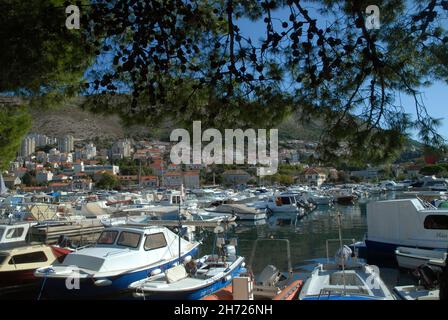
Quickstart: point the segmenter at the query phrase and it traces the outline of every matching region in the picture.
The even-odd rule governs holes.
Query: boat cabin
[[[9,246],[16,245],[22,243],[26,243],[27,237],[30,227],[37,223],[22,223],[6,224],[0,225],[0,249],[5,248]]]
[[[0,273],[5,272],[25,270],[33,270],[38,268],[43,267],[54,262],[57,258],[50,246],[42,244],[36,244],[32,245],[28,245],[4,250],[0,251]]]
[[[92,272],[111,273],[132,268],[148,266],[154,264],[173,259],[179,255],[179,237],[174,233],[165,227],[152,226],[148,227],[132,226],[124,226],[120,227],[113,227],[103,230],[94,246],[81,249],[66,256],[62,265],[65,266],[71,266],[75,265],[89,273]],[[191,251],[198,244],[189,242],[181,238],[180,240],[182,253]]]
[[[368,227],[367,240],[371,242],[376,242],[395,245],[433,249],[448,249],[448,209],[443,209],[429,208],[419,199],[399,199],[394,200],[371,202],[367,206],[367,223]]]

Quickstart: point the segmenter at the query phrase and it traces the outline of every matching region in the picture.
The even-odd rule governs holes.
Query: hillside
[[[47,135],[52,137],[56,137],[68,134],[72,135],[77,139],[81,139],[85,140],[97,138],[103,140],[114,140],[119,138],[130,137],[137,135],[149,135],[151,130],[142,126],[136,126],[128,128],[123,126],[119,117],[114,115],[109,116],[97,115],[84,110],[73,104],[68,104],[60,108],[54,110],[42,111],[32,111],[33,123],[31,131]]]
[[[106,116],[91,113],[83,110],[74,104],[68,104],[60,108],[53,110],[32,112],[33,124],[31,131],[54,137],[70,134],[79,139],[85,140],[97,138],[104,140],[110,140],[127,137],[148,137],[165,140],[169,139],[170,129],[170,124],[162,124],[160,128],[137,126],[127,127],[123,126],[119,117],[114,115]],[[293,117],[290,117],[278,126],[280,140],[293,139],[298,139],[308,141],[314,141],[318,140],[320,132],[319,124],[315,123],[304,125],[298,123]]]
[[[57,109],[45,111],[33,111],[33,125],[31,131],[41,133],[52,137],[56,137],[68,134],[72,134],[76,139],[102,141],[111,141],[126,137],[138,139],[149,138],[168,141],[173,126],[168,123],[163,123],[157,128],[153,127],[137,126],[125,127],[122,123],[119,117],[114,115],[106,116],[95,114],[83,110],[73,103]],[[280,142],[291,139],[298,140],[302,140],[306,142],[314,142],[318,141],[321,132],[322,124],[317,120],[306,123],[299,122],[293,115],[278,125]],[[421,144],[414,140],[410,140],[408,145],[397,161],[404,162],[421,156]]]

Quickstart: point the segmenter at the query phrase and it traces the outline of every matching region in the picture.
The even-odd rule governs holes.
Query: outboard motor
[[[273,265],[267,265],[260,274],[257,279],[257,284],[263,286],[274,286],[278,281],[281,274],[280,273],[278,269]]]
[[[442,270],[442,273],[440,279],[440,284],[439,299],[442,300],[448,300],[448,256],[445,262],[445,265]]]
[[[425,264],[421,266],[420,266],[416,269],[417,277],[419,278],[419,282],[427,289],[429,290],[434,288],[438,286],[439,280],[439,276],[437,272],[430,266],[426,264]]]

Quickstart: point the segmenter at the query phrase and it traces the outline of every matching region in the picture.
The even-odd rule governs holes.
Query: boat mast
[[[346,291],[345,266],[345,260],[343,254],[343,243],[342,239],[341,222],[341,214],[339,210],[338,209],[337,215],[338,227],[339,237],[340,247],[342,258],[341,256],[342,268],[342,275],[343,281],[344,295]]]
[[[183,193],[184,191],[183,184],[181,184],[181,188],[180,193],[178,204],[178,236],[179,244],[178,242],[179,248],[179,263],[180,265],[181,257],[181,226],[182,228],[181,219],[181,205],[183,198]]]

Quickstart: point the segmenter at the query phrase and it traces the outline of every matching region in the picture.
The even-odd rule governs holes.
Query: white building
[[[99,172],[103,172],[104,171],[109,173],[115,175],[119,174],[119,166],[111,165],[84,165],[84,172],[87,174],[95,174]]]
[[[118,141],[113,144],[111,150],[111,155],[112,159],[121,159],[126,158],[131,156],[132,151],[132,147],[131,142],[127,139],[119,141]]]
[[[84,163],[82,162],[78,163],[73,164],[73,170],[75,174],[79,173],[84,172]]]
[[[95,158],[97,154],[96,146],[92,143],[90,143],[85,146],[85,152],[86,158],[87,160],[91,160]]]
[[[46,135],[35,133],[28,135],[34,138],[36,143],[36,147],[46,146],[46,145],[50,144],[49,141],[50,140]]]
[[[37,183],[46,183],[52,180],[53,178],[53,173],[50,171],[43,170],[36,173],[36,179]]]
[[[73,151],[74,149],[74,137],[70,135],[67,135],[63,137],[58,139],[58,148],[61,152],[68,153]]]
[[[70,153],[61,153],[60,156],[60,162],[64,162],[71,163],[73,162],[73,154],[69,152]]]
[[[368,168],[364,170],[353,171],[351,172],[351,176],[359,177],[365,179],[377,179],[379,176],[379,170],[376,168]]]
[[[23,157],[28,157],[35,152],[36,148],[36,143],[34,138],[30,136],[26,136],[22,142],[22,143],[20,151],[20,156]]]
[[[55,148],[53,148],[49,151],[48,158],[48,162],[60,162],[61,155],[59,150]]]

